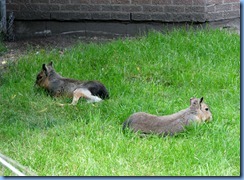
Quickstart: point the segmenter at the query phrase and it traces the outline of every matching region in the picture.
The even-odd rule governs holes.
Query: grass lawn
[[[163,35],[159,33],[152,32],[145,36],[132,39],[118,40],[104,44],[79,44],[61,53],[58,49],[34,51],[30,52],[16,63],[11,65],[0,81],[0,152],[14,159],[35,171],[38,175],[93,176],[211,176],[240,176],[240,36],[217,30],[192,31],[176,30]],[[132,113],[142,111],[159,115],[171,114],[189,106],[190,98],[195,96],[199,98],[203,96],[206,103],[210,106],[213,116],[213,121],[199,126],[192,126],[185,132],[173,137],[159,137],[154,135],[142,138],[135,134],[122,132],[122,123]],[[35,78],[43,63],[48,63],[51,59],[54,63],[54,67],[62,76],[84,80],[99,80],[105,84],[110,93],[110,99],[96,104],[88,104],[83,100],[76,106],[59,107],[55,103],[70,103],[71,99],[66,98],[54,99],[46,95],[43,91],[34,89]],[[7,170],[5,175],[11,175]]]

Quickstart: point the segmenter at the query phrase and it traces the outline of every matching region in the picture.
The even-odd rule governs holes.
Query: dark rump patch
[[[109,95],[107,90],[104,85],[97,81],[87,81],[89,82],[85,82],[83,85],[83,87],[85,87],[93,94],[91,95],[98,96],[103,99],[109,98]]]

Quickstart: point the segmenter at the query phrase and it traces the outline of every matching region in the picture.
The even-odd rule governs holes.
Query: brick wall
[[[238,0],[207,0],[206,5],[206,20],[209,21],[221,20],[225,19],[229,19],[233,18],[240,17],[240,1]]]
[[[132,36],[152,30],[163,31],[168,29],[191,25],[197,27],[203,27],[207,22],[212,28],[232,27],[239,30],[240,22],[240,2],[237,0],[6,0],[7,9],[7,13],[13,12],[15,17],[13,31],[16,38],[26,38],[38,36],[46,36],[62,34],[78,34],[84,36],[127,36]]]
[[[88,20],[111,21],[147,21],[170,22],[203,22],[240,17],[240,2],[237,0],[6,0],[7,4],[7,12],[13,11],[15,16],[15,20],[49,20],[70,21],[68,20],[77,21]]]

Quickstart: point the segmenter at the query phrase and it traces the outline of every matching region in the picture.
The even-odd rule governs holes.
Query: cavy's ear
[[[53,67],[53,62],[51,60],[50,63],[48,65],[52,67]]]
[[[193,98],[190,98],[190,105],[196,105],[197,103],[197,99],[195,97],[191,97]]]
[[[46,71],[47,71],[47,69],[46,64],[43,64],[42,67],[43,70]]]
[[[201,104],[203,101],[203,97],[201,97],[199,103]]]

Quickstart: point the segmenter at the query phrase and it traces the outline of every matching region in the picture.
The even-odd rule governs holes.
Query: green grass
[[[133,39],[118,40],[104,44],[79,44],[61,54],[58,49],[48,50],[34,51],[23,57],[16,64],[12,64],[9,69],[4,75],[0,88],[0,151],[35,171],[38,175],[111,176],[230,176],[240,176],[240,36],[217,30],[190,31],[176,30],[163,35],[159,33],[152,32],[147,35]],[[213,116],[213,122],[190,128],[187,131],[176,136],[163,138],[154,135],[143,138],[131,133],[124,134],[121,129],[123,121],[132,113],[140,111],[161,115],[174,113],[189,106],[189,98],[194,97],[204,97],[206,103],[210,106]],[[36,76],[41,69],[42,64],[53,60],[56,71],[66,77],[87,80],[97,79],[104,83],[109,90],[111,98],[101,103],[89,104],[83,101],[76,106],[58,107],[56,103],[70,103],[71,99],[66,98],[54,99],[48,96],[44,92],[33,88]]]

